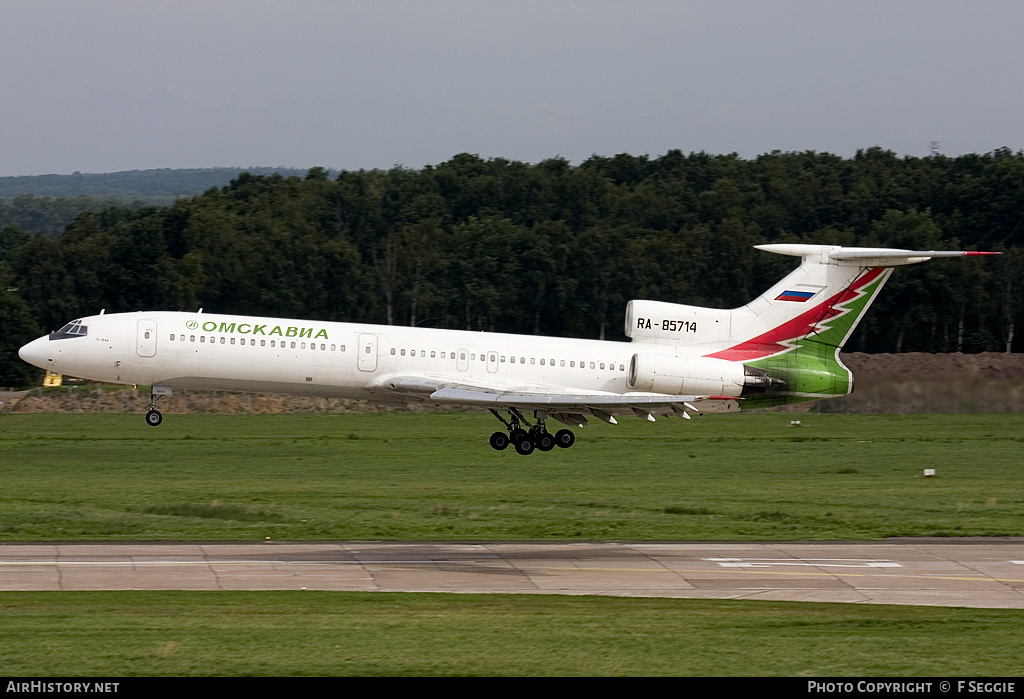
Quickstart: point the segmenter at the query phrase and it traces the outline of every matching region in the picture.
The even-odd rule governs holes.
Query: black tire
[[[515,450],[521,455],[529,455],[534,451],[535,445],[530,439],[524,438],[515,443]]]
[[[521,429],[512,430],[509,436],[510,440],[513,444],[517,444],[523,440],[529,440],[529,435],[525,430]]]
[[[151,410],[146,413],[145,419],[148,425],[154,427],[159,426],[162,421],[162,415],[159,411],[155,410]]]
[[[546,452],[552,450],[555,446],[556,442],[554,437],[550,433],[544,432],[534,438],[535,446],[540,450]]]
[[[555,435],[555,442],[558,447],[565,448],[571,447],[575,441],[575,436],[573,432],[566,429],[558,431]]]
[[[505,449],[509,446],[510,440],[509,436],[503,432],[495,432],[490,437],[490,446],[494,449],[500,451]]]

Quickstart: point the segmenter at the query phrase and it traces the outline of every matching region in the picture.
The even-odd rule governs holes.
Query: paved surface
[[[602,595],[655,597],[815,601],[1007,608],[1024,608],[1024,539],[1002,541],[956,542],[929,540],[889,543],[517,543],[495,542],[469,543],[378,542],[0,544],[0,590],[285,590],[412,591]]]

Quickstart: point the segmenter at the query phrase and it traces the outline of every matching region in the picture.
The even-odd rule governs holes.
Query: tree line
[[[886,352],[1021,351],[1014,330],[1024,305],[1024,153],[999,150],[985,155],[906,157],[875,147],[845,158],[825,153],[769,153],[756,158],[671,151],[662,156],[595,156],[576,166],[556,157],[535,164],[464,154],[425,168],[329,172],[317,167],[300,176],[241,174],[226,186],[164,206],[109,206],[82,212],[55,237],[10,224],[0,228],[0,385],[27,381],[32,372],[16,358],[16,347],[33,336],[87,313],[161,309],[217,312],[622,340],[624,306],[633,297],[726,308],[744,304],[792,269],[797,260],[753,250],[761,242],[797,242],[927,249],[979,249],[1004,251],[998,259],[942,260],[898,270],[848,345],[848,351]]]

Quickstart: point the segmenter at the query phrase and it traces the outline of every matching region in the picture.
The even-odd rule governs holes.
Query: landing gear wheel
[[[555,437],[549,433],[545,432],[534,437],[535,446],[540,450],[546,452],[552,450],[555,446],[556,442]]]
[[[529,455],[534,451],[535,445],[528,437],[515,442],[515,450],[521,455]]]
[[[557,446],[563,448],[569,448],[575,443],[575,436],[573,432],[569,430],[564,429],[558,431],[555,435],[554,439]]]
[[[510,441],[514,444],[518,444],[520,442],[525,440],[528,441],[529,437],[528,433],[524,430],[520,428],[512,429],[509,436]]]
[[[148,425],[155,427],[160,425],[162,421],[162,414],[158,411],[154,409],[150,409],[146,414],[145,418]]]
[[[508,435],[503,432],[495,432],[490,437],[489,441],[492,448],[500,451],[506,449],[511,441]]]

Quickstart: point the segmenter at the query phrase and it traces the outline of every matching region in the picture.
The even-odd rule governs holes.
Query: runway
[[[577,543],[465,542],[107,543],[0,543],[0,590],[317,590],[600,595],[681,598],[779,600],[999,608],[1024,608],[1024,539],[948,540],[926,539],[879,542],[786,543],[585,542]]]

